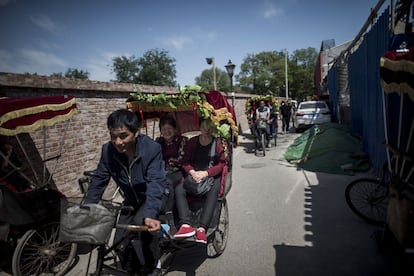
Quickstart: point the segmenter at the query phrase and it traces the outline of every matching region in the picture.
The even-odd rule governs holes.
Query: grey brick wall
[[[109,140],[109,136],[106,126],[106,119],[111,112],[120,108],[125,108],[125,102],[129,95],[139,89],[145,93],[177,92],[177,88],[108,82],[101,82],[86,80],[79,80],[22,74],[0,73],[0,97],[31,97],[65,95],[72,95],[76,98],[78,113],[72,118],[67,129],[62,155],[59,159],[53,177],[53,183],[67,196],[79,196],[78,178],[82,176],[83,170],[94,170],[100,157],[101,145]],[[20,137],[41,178],[43,174],[41,167],[44,151],[46,151],[46,159],[55,156],[59,150],[59,143],[65,128],[65,123],[59,123],[51,127],[46,127],[46,149],[43,145],[43,133],[41,129],[27,135],[23,133]],[[236,113],[239,126],[244,132],[248,128],[244,114],[245,102],[249,95],[239,95],[235,100]],[[52,172],[54,165],[54,160],[46,162],[48,173]],[[23,162],[24,154],[18,149],[17,142],[13,140],[16,150]],[[148,134],[152,136],[152,124],[148,122]],[[25,171],[34,178],[30,172],[28,164],[25,164]],[[158,135],[158,129],[154,132]]]

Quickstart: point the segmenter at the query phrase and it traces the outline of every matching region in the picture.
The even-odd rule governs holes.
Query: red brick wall
[[[53,177],[54,184],[67,196],[79,196],[78,180],[84,170],[94,170],[100,157],[101,145],[109,140],[109,135],[106,126],[106,119],[111,112],[120,108],[125,108],[125,102],[130,93],[140,90],[145,93],[175,92],[177,88],[138,85],[107,82],[100,82],[85,80],[76,80],[64,78],[57,78],[19,74],[0,73],[0,97],[32,97],[41,96],[72,95],[76,98],[78,113],[72,118],[67,129],[62,154],[58,161]],[[43,178],[42,164],[44,148],[43,143],[43,133],[41,129],[27,135],[20,135],[23,144],[35,166],[40,178]],[[53,157],[59,152],[59,145],[65,129],[65,123],[59,123],[51,127],[46,127],[46,159]],[[238,96],[235,101],[237,119],[240,126],[243,130],[248,129],[244,114],[245,97]],[[52,173],[54,166],[54,160],[46,162],[48,173]],[[21,160],[25,160],[23,154],[18,148],[17,141],[12,141]],[[152,124],[148,124],[148,134],[152,136]],[[30,171],[28,164],[24,162],[25,171]],[[32,179],[35,177],[29,172]]]

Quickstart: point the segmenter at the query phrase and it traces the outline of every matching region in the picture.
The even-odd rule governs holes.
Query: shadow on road
[[[383,252],[379,250],[379,242],[382,231],[382,227],[370,225],[361,220],[348,210],[344,197],[344,189],[346,183],[335,182],[335,176],[321,173],[317,175],[320,185],[308,186],[305,190],[305,212],[304,216],[305,224],[305,239],[310,246],[294,246],[283,244],[273,245],[276,252],[275,270],[277,276],[304,275],[365,275],[412,275],[413,271],[407,273],[407,263],[403,263],[402,257],[394,251]]]

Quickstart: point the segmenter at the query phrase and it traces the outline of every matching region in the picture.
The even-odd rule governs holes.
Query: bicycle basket
[[[83,198],[69,198],[61,200],[61,208],[60,227],[59,240],[62,242],[99,245],[107,242],[110,236],[116,221],[118,211],[120,206],[114,202],[101,200],[100,204],[83,204]]]
[[[266,129],[266,122],[261,120],[260,119],[257,123],[257,128],[262,129]]]

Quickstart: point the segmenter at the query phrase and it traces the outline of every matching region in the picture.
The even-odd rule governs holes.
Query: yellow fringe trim
[[[60,104],[47,104],[30,107],[17,110],[11,111],[1,116],[0,121],[0,125],[2,125],[6,122],[12,119],[15,119],[21,117],[38,113],[48,111],[58,111],[66,109],[70,107],[76,103],[76,102],[75,98],[73,98],[68,101]]]
[[[42,119],[37,121],[31,125],[18,126],[17,128],[13,129],[9,129],[0,127],[0,135],[13,136],[22,133],[29,133],[34,131],[38,128],[42,126],[51,126],[59,122],[65,121],[70,119],[72,118],[74,114],[78,113],[78,110],[75,108],[68,113],[63,115],[59,115],[54,117],[50,119]],[[49,110],[51,109],[47,109],[45,110]]]

